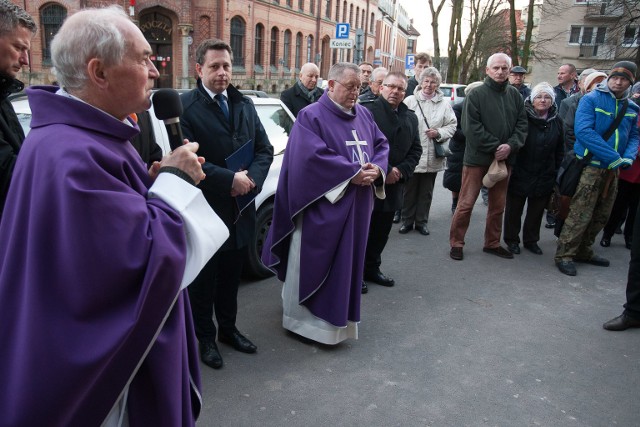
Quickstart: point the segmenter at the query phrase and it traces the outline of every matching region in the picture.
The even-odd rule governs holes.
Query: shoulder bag
[[[443,158],[447,157],[452,154],[449,148],[448,139],[445,141],[439,143],[434,139],[432,139],[436,159],[437,158]],[[419,108],[424,121],[428,129],[430,129],[428,122],[418,99],[416,99]]]

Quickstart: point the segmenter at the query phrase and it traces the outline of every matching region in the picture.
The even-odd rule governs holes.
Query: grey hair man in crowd
[[[16,78],[21,69],[29,64],[29,52],[31,41],[36,31],[36,25],[32,17],[19,7],[7,0],[0,0],[0,219],[1,217],[13,170],[20,148],[25,137],[23,130],[8,98],[11,93],[19,92],[24,89],[24,84]]]
[[[374,69],[370,77],[369,87],[364,91],[363,91],[359,97],[359,102],[370,102],[376,100],[380,94],[382,85],[385,78],[388,73],[387,69],[383,67],[379,67]]]
[[[486,68],[487,75],[482,86],[475,89],[465,98],[462,123],[462,127],[466,140],[461,188],[457,207],[451,225],[450,231],[451,259],[462,260],[464,240],[469,224],[473,207],[480,191],[483,178],[493,160],[505,161],[509,171],[518,151],[524,144],[528,130],[528,122],[523,100],[518,90],[509,84],[508,76],[511,65],[511,58],[503,53],[497,53],[489,57]],[[508,178],[495,183],[488,193],[488,206],[483,251],[504,258],[513,258],[513,254],[500,245],[503,215],[505,207]]]
[[[281,93],[280,98],[293,114],[297,117],[299,111],[309,105],[317,101],[323,95],[323,90],[316,86],[319,76],[319,68],[313,63],[306,63],[301,67],[298,81],[291,87]]]

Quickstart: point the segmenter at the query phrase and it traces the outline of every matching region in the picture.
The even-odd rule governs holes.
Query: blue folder
[[[254,145],[253,140],[250,140],[244,144],[233,153],[225,159],[226,164],[228,169],[235,172],[246,170],[250,167],[254,157]],[[251,204],[258,194],[255,189],[244,195],[238,196],[235,197],[238,210],[238,216],[236,222],[244,209]]]

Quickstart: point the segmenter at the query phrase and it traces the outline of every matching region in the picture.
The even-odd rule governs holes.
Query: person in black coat
[[[0,218],[2,213],[9,186],[19,151],[25,138],[24,132],[11,103],[8,98],[10,94],[18,92],[24,89],[24,84],[16,78],[21,67],[29,65],[29,52],[31,40],[36,31],[37,27],[32,17],[21,8],[6,0],[1,0],[0,5],[0,14],[2,18],[0,22]]]
[[[463,103],[459,103],[452,106],[457,122],[456,130],[449,142],[449,148],[451,153],[446,160],[446,168],[443,177],[443,186],[452,192],[452,205],[451,209],[453,214],[457,206],[458,196],[461,186],[463,162],[465,147],[465,137],[461,128],[461,120]]]
[[[301,67],[299,79],[292,87],[282,92],[280,98],[296,118],[299,111],[309,105],[317,101],[323,95],[323,90],[316,86],[319,75],[319,69],[314,63],[306,63]]]
[[[508,186],[504,223],[504,240],[510,252],[519,254],[521,219],[525,203],[527,204],[527,212],[522,230],[524,247],[537,255],[543,253],[537,243],[540,236],[540,229],[545,207],[553,190],[558,169],[564,154],[562,122],[557,115],[557,108],[554,102],[555,94],[553,88],[547,83],[540,83],[534,87],[530,96],[524,103],[528,118],[528,133],[524,147],[520,149],[517,155]]]
[[[394,212],[402,206],[404,184],[412,175],[422,153],[422,149],[418,132],[418,123],[416,114],[407,107],[403,102],[407,85],[407,78],[401,72],[392,72],[385,77],[379,97],[374,101],[361,104],[370,110],[376,123],[388,140],[390,149],[385,187],[386,199],[375,199],[370,225],[368,239],[365,256],[364,279],[385,286],[392,286],[396,283],[380,271],[381,259],[381,254],[387,242],[393,221]],[[363,283],[363,293],[367,292],[367,285]]]
[[[258,348],[236,329],[237,293],[246,249],[255,232],[255,206],[252,201],[240,214],[236,196],[259,193],[273,159],[273,148],[251,100],[245,97],[230,84],[232,69],[232,50],[225,41],[210,39],[202,42],[196,52],[196,70],[199,76],[196,88],[180,96],[184,110],[180,120],[184,138],[200,143],[198,155],[205,158],[202,168],[207,177],[199,185],[207,201],[229,229],[230,237],[206,265],[188,289],[197,338],[200,344],[200,354],[203,362],[214,369],[220,368],[223,362],[215,342],[217,332],[218,341],[229,344],[239,351],[252,354]],[[227,169],[225,159],[249,141],[254,142],[253,159],[246,170],[236,171]],[[214,306],[218,331],[212,320]]]
[[[130,142],[139,154],[142,159],[148,167],[151,167],[154,162],[161,162],[163,155],[162,148],[157,144],[153,128],[149,111],[148,110],[137,113],[134,118],[140,130],[140,133],[133,137]]]

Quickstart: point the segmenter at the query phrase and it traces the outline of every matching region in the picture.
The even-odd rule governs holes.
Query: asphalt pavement
[[[486,207],[478,199],[467,236],[463,262],[448,258],[451,194],[441,186],[441,175],[437,182],[429,223],[430,235],[425,237],[414,231],[402,236],[395,225],[383,257],[382,271],[397,281],[393,289],[370,284],[368,294],[363,295],[359,339],[346,341],[334,347],[304,342],[281,328],[281,283],[275,278],[241,284],[237,327],[259,347],[256,355],[241,354],[224,344],[218,344],[226,365],[218,371],[202,365],[204,406],[198,426],[544,426],[640,426],[640,329],[618,332],[603,331],[601,324],[622,312],[629,257],[622,235],[615,235],[609,248],[596,247],[595,252],[611,260],[610,268],[579,264],[577,277],[563,276],[554,265],[555,238],[551,230],[542,227],[540,245],[545,254],[536,256],[525,249],[511,261],[482,252]]]

